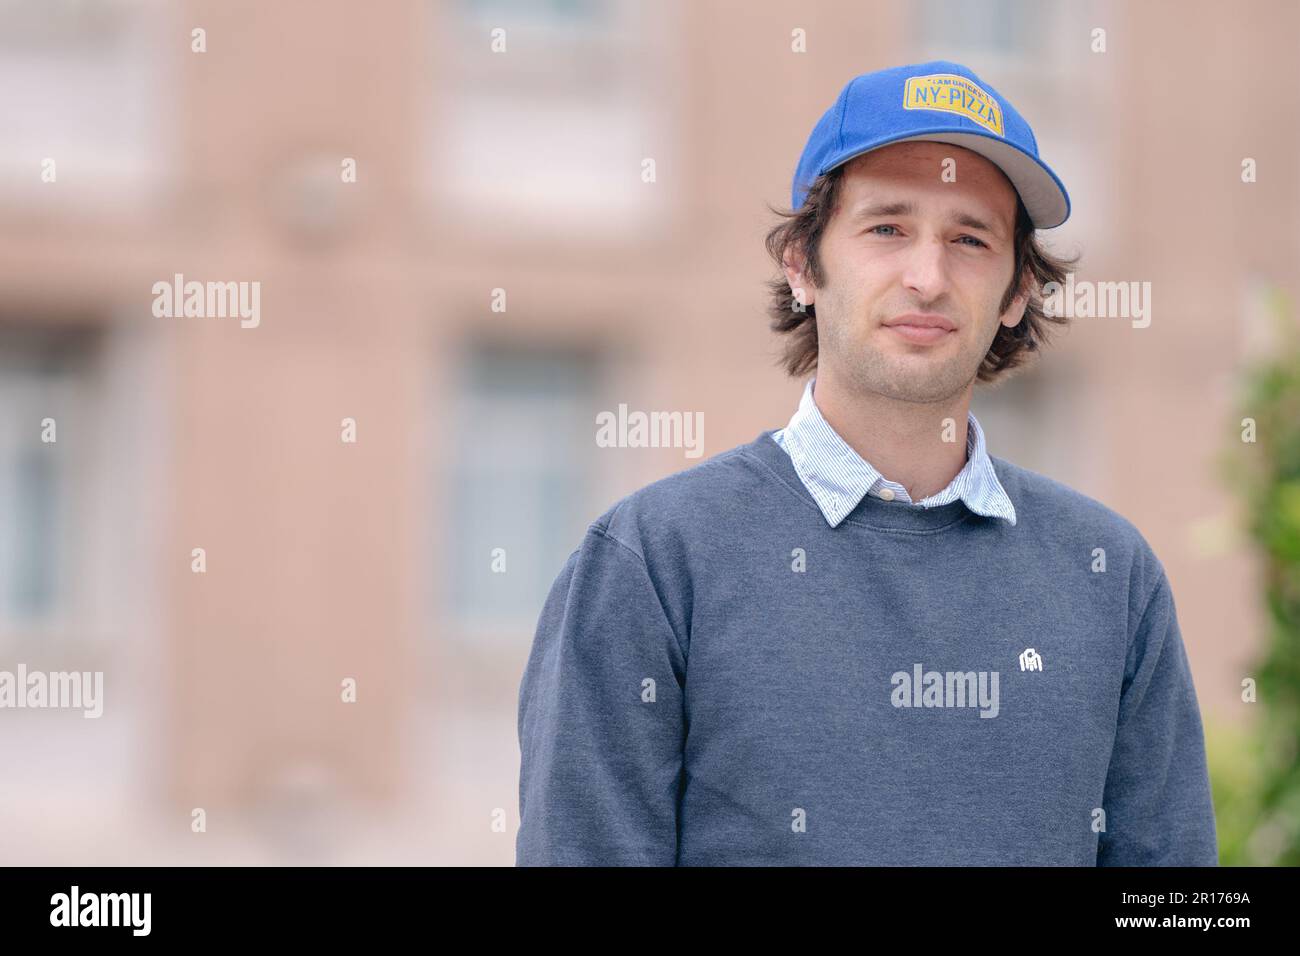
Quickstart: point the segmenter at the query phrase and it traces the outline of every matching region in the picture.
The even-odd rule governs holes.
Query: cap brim
[[[895,143],[914,141],[935,141],[960,146],[983,156],[1002,170],[1017,191],[1035,227],[1043,229],[1059,226],[1069,217],[1070,202],[1063,185],[1053,172],[1039,160],[999,137],[972,132],[936,131],[905,136],[879,143],[839,160],[831,169],[866,153]]]

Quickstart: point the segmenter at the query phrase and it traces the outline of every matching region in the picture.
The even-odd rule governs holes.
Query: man
[[[786,368],[794,375],[816,370],[789,425],[633,493],[595,520],[561,572],[542,611],[518,698],[521,753],[519,864],[600,865],[1216,865],[1217,844],[1199,711],[1169,581],[1146,540],[1127,519],[1060,483],[990,455],[969,403],[976,380],[992,381],[1040,345],[1047,326],[1040,289],[1066,266],[1039,248],[1033,229],[1058,226],[1070,213],[1066,190],[1040,159],[1030,127],[1005,99],[961,64],[934,62],[866,74],[849,83],[813,131],[795,175],[792,212],[767,240],[785,275],[775,286],[774,328],[787,336]]]

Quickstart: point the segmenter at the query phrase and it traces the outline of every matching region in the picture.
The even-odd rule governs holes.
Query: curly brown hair
[[[1040,242],[1029,215],[1017,193],[1017,211],[1014,238],[1015,269],[998,311],[1005,312],[1024,283],[1029,283],[1030,295],[1023,319],[1013,327],[1001,325],[976,375],[981,382],[992,382],[1027,359],[1029,354],[1047,343],[1049,324],[1065,326],[1069,318],[1045,313],[1041,290],[1047,282],[1065,283],[1067,273],[1079,258],[1065,259],[1050,253]],[[783,268],[788,253],[803,254],[803,276],[817,288],[825,284],[826,274],[819,255],[821,240],[835,210],[846,165],[842,165],[816,179],[809,190],[803,207],[797,211],[768,208],[782,219],[768,233],[764,244],[779,268]],[[791,376],[800,377],[815,369],[819,355],[815,304],[803,305],[783,274],[768,283],[771,294],[768,309],[771,330],[788,337],[779,362]]]

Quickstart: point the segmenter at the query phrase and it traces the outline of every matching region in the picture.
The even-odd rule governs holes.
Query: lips
[[[918,344],[931,344],[940,341],[957,329],[952,321],[941,315],[907,314],[888,320],[884,326],[911,343]]]

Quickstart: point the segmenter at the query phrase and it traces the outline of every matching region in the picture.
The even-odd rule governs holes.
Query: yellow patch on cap
[[[942,111],[963,115],[1000,136],[1004,136],[1002,114],[997,102],[990,94],[965,77],[951,74],[936,74],[908,78],[905,88],[903,105],[905,109]]]

